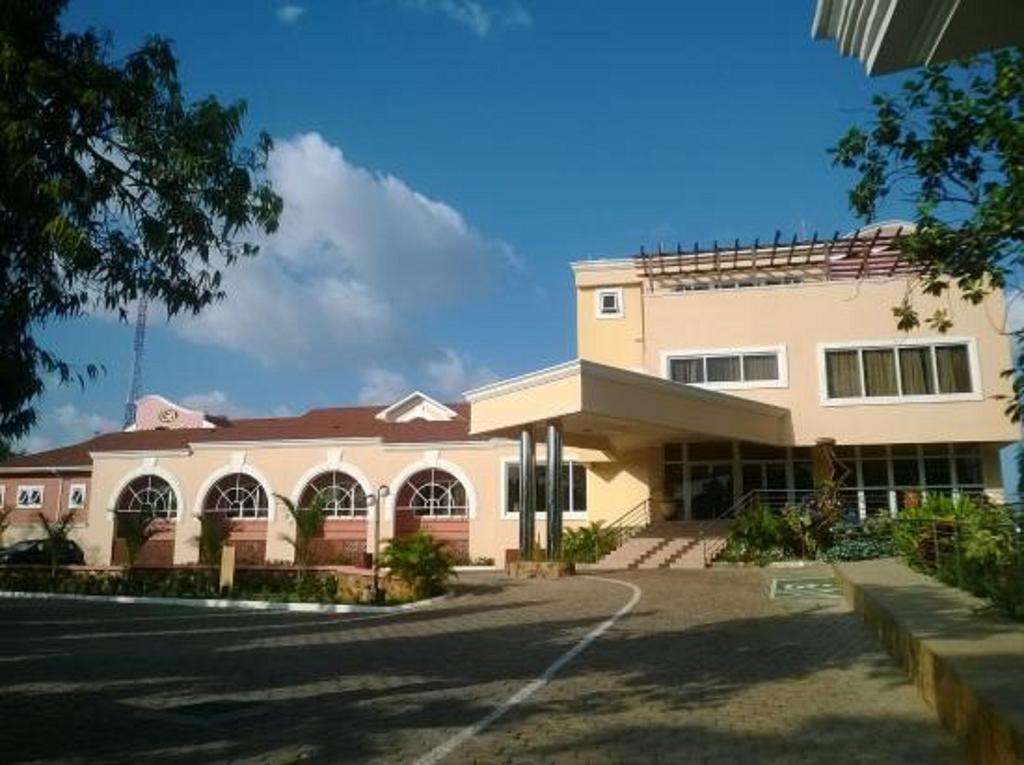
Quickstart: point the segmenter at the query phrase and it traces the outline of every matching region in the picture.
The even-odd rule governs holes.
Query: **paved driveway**
[[[587,577],[555,582],[511,582],[495,576],[463,576],[458,597],[425,611],[382,617],[289,615],[33,601],[0,601],[0,749],[2,760],[104,761],[411,762],[440,747],[528,685],[632,597],[625,586]],[[864,628],[832,602],[768,600],[763,574],[748,569],[705,572],[639,572],[614,576],[642,588],[637,606],[521,703],[451,751],[445,762],[916,762],[960,762],[956,747]]]

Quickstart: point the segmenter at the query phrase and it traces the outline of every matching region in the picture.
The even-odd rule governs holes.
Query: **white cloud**
[[[443,401],[459,400],[463,392],[474,387],[495,381],[499,377],[486,366],[475,366],[468,356],[449,348],[440,350],[440,355],[423,363],[417,371],[416,378],[419,382],[413,382],[403,373],[374,365],[364,371],[358,397],[360,404],[391,404],[418,387],[428,394],[436,397]]]
[[[121,430],[121,423],[105,415],[82,411],[72,404],[64,404],[50,410],[42,412],[33,431],[16,445],[16,450],[32,453],[86,440],[96,435]]]
[[[482,0],[407,0],[405,4],[425,13],[438,13],[463,26],[480,38],[487,37],[495,28],[524,29],[532,27],[532,15],[518,2],[495,3]]]
[[[260,417],[268,416],[265,412],[259,412],[247,407],[240,405],[231,399],[223,390],[214,389],[209,391],[189,394],[180,399],[180,403],[185,407],[198,410],[211,415],[220,415],[235,419],[239,418]],[[272,409],[269,416],[280,417],[292,416],[290,408],[284,405],[278,405]]]
[[[485,366],[473,367],[468,357],[447,347],[441,351],[441,358],[428,362],[425,366],[426,375],[430,385],[431,391],[448,400],[460,398],[462,393],[468,390],[498,380],[498,375]]]
[[[501,266],[521,269],[520,261],[508,243],[485,239],[452,207],[416,191],[394,175],[371,171],[350,162],[341,151],[314,132],[278,142],[268,162],[268,176],[285,202],[278,231],[263,242],[259,256],[228,268],[223,281],[228,297],[196,317],[174,323],[180,333],[192,341],[224,347],[254,356],[267,364],[318,367],[358,363],[378,357],[385,346],[394,347],[402,340],[408,316],[458,300],[463,293],[479,289],[482,281]]]
[[[363,405],[380,404],[389,404],[395,401],[412,390],[405,376],[400,373],[382,368],[378,366],[371,366],[363,372],[363,382],[358,394],[358,402]]]
[[[289,3],[281,6],[275,12],[276,18],[281,22],[285,24],[294,24],[305,12],[305,8],[298,5]]]

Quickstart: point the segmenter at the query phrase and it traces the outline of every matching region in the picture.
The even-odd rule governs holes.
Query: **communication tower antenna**
[[[133,360],[131,376],[124,414],[124,427],[127,428],[134,423],[136,414],[136,401],[141,396],[142,376],[142,362],[144,349],[146,328],[147,300],[146,294],[142,294],[138,301],[133,347]]]

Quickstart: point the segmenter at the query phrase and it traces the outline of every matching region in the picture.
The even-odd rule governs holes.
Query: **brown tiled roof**
[[[35,454],[16,457],[0,463],[0,470],[11,468],[67,468],[91,466],[90,452],[119,451],[150,451],[184,448],[190,443],[213,442],[298,440],[360,438],[378,438],[387,443],[420,443],[475,440],[485,438],[469,435],[469,404],[448,404],[459,416],[451,421],[427,421],[419,420],[403,423],[388,423],[375,418],[381,407],[344,407],[315,409],[297,417],[261,418],[226,420],[216,428],[149,430],[103,434],[83,442]]]

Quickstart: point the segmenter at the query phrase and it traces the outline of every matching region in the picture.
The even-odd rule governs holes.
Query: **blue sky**
[[[271,171],[287,201],[282,230],[259,258],[234,270],[227,280],[232,298],[197,321],[168,323],[152,315],[145,357],[144,390],[232,415],[299,413],[311,407],[380,400],[411,386],[451,399],[468,386],[564,360],[575,353],[570,260],[631,254],[644,245],[723,241],[851,229],[856,223],[845,205],[846,174],[831,167],[825,150],[855,121],[867,119],[871,94],[898,84],[903,77],[868,79],[857,61],[840,58],[834,44],[810,40],[813,3],[543,2],[536,0],[259,0],[237,1],[72,0],[64,25],[107,28],[121,54],[155,33],[172,39],[189,95],[247,100],[249,137],[262,128],[278,141]],[[41,402],[41,424],[24,445],[38,449],[117,425],[123,408],[130,368],[132,328],[101,317],[47,327],[45,341],[71,361],[103,363],[107,374],[85,388],[53,388]]]

